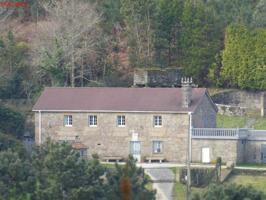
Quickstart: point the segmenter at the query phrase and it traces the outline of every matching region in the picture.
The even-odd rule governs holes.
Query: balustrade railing
[[[248,129],[243,129],[225,128],[193,128],[192,131],[192,138],[196,138],[221,139],[235,139],[244,138],[248,135],[247,134]]]

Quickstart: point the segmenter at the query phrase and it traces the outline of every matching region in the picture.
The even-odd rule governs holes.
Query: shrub
[[[211,185],[208,189],[207,191],[202,194],[195,193],[191,200],[261,200],[265,199],[265,195],[257,190],[250,186],[247,187],[245,186],[233,184],[229,184],[227,185]]]
[[[191,185],[195,187],[203,187],[207,185],[212,181],[215,176],[215,169],[201,168],[192,168],[191,171]],[[186,183],[187,168],[183,168],[181,169],[180,170],[180,182],[184,184]]]
[[[12,109],[1,106],[0,107],[0,131],[4,132],[2,133],[10,134],[19,138],[24,135],[23,134],[24,130],[25,118],[22,114],[13,110]]]

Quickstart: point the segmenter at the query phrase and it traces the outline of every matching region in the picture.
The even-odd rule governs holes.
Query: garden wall
[[[264,116],[266,115],[266,93],[264,92],[254,92],[239,90],[231,90],[229,91],[223,92],[216,94],[212,96],[213,101],[217,104],[219,111],[220,114],[231,115],[238,115],[240,116],[251,113],[259,115]]]

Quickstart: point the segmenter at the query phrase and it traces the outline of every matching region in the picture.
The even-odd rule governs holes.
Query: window
[[[120,128],[121,127],[125,126],[125,116],[117,116],[117,124]]]
[[[161,141],[153,141],[153,153],[162,153],[163,149],[163,142]]]
[[[97,116],[95,115],[90,115],[89,118],[89,126],[92,127],[96,127],[97,125]]]
[[[80,149],[79,151],[80,157],[85,158],[87,158],[87,149]]]
[[[154,127],[161,127],[162,125],[162,116],[154,116]]]
[[[64,118],[64,126],[72,126],[72,115],[65,115]]]

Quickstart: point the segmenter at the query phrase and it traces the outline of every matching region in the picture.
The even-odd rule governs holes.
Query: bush
[[[22,136],[23,136],[24,131],[25,117],[20,113],[13,110],[12,109],[1,106],[0,107],[0,131],[1,131],[6,134],[10,134],[19,138]]]
[[[192,168],[191,171],[191,185],[195,187],[204,187],[208,185],[213,179],[215,176],[215,169],[199,168]],[[187,170],[186,168],[182,168],[181,170],[180,168],[180,182],[184,184],[186,183],[186,178],[185,178],[187,174]]]
[[[0,133],[0,152],[3,151],[10,150],[16,152],[19,156],[24,157],[26,156],[26,150],[22,142],[21,141],[16,139],[10,135],[8,135]]]
[[[211,185],[208,189],[207,191],[202,194],[195,193],[191,200],[261,200],[265,199],[265,195],[252,187],[251,186],[247,187],[240,185],[233,184],[229,184],[227,185]]]

